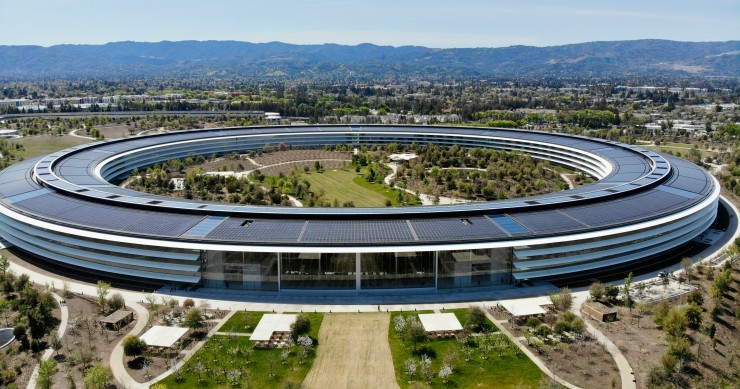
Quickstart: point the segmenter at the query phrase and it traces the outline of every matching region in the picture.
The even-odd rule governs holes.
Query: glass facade
[[[511,283],[512,248],[475,250],[369,253],[271,253],[207,251],[203,253],[203,286],[221,288],[272,291],[279,290],[364,290],[422,288],[438,289],[463,288]]]
[[[436,252],[392,252],[388,253],[361,253],[361,289],[419,288],[435,288],[435,260]]]
[[[207,251],[203,253],[203,282],[205,286],[210,287],[233,289],[272,291],[278,290],[278,255],[274,253]]]
[[[511,276],[513,253],[512,248],[504,248],[490,249],[480,249],[445,251],[439,251],[438,284],[438,289],[464,288],[505,284],[511,283]]]
[[[356,253],[281,253],[281,289],[355,289],[356,285]]]

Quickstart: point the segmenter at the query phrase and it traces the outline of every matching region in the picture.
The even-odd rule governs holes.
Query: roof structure
[[[181,327],[159,326],[154,326],[147,331],[147,332],[139,337],[149,346],[155,347],[168,348],[175,344],[179,339],[187,333],[188,328]]]
[[[432,314],[419,314],[418,316],[422,325],[427,332],[454,331],[461,331],[463,328],[461,324],[454,313],[436,313]]]
[[[107,316],[99,319],[100,322],[108,324],[114,324],[118,323],[122,320],[126,319],[128,317],[133,315],[133,311],[121,310],[116,310],[116,311]]]
[[[250,337],[250,340],[255,341],[267,341],[271,339],[273,332],[287,332],[291,331],[291,326],[298,316],[295,314],[264,314]]]
[[[531,298],[516,300],[508,300],[500,303],[505,309],[515,317],[522,317],[544,315],[547,311],[542,307],[544,306],[553,305],[549,297],[537,297],[535,298]]]

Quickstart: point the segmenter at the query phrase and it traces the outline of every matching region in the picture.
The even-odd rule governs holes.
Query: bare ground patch
[[[388,331],[391,315],[382,313],[363,313],[361,314],[333,314],[325,315],[319,334],[319,347],[315,362],[304,382],[304,388],[398,388],[396,381],[390,348],[388,341]]]

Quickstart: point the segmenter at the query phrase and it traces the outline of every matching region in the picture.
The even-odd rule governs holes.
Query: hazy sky
[[[651,38],[691,41],[720,41],[740,39],[740,0],[625,0],[611,1],[587,0],[514,0],[503,1],[467,0],[372,0],[275,0],[271,1],[233,0],[117,0],[36,0],[29,2],[14,0],[0,3],[0,45],[50,45],[66,43],[82,43],[97,44],[115,41],[210,40],[233,40],[255,42],[280,41],[299,44],[316,43],[403,45],[419,45],[431,47],[498,47],[514,45],[545,46],[603,40],[625,40]]]

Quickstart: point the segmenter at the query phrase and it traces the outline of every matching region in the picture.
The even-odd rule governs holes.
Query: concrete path
[[[57,332],[57,337],[61,340],[66,331],[67,325],[68,327],[69,312],[68,308],[66,304],[62,304],[63,298],[55,293],[53,293],[53,296],[59,305],[61,313],[61,320]],[[39,365],[38,363],[34,368],[32,375],[27,386],[27,389],[35,389],[38,377]],[[50,348],[45,350],[41,357],[41,362],[45,361],[52,357],[54,350]]]
[[[438,205],[457,204],[473,202],[470,200],[456,198],[452,198],[443,196],[439,196],[439,200]],[[391,168],[392,172],[384,178],[384,184],[391,186],[390,183],[393,178],[396,174],[398,169],[398,164],[396,163],[390,162],[385,164]],[[418,196],[421,201],[423,206],[435,205],[434,202],[434,196],[429,195],[420,193]],[[408,189],[400,188],[396,186],[392,186],[393,188],[404,191],[415,196],[417,196],[415,192]],[[469,168],[474,170],[478,170],[480,169],[474,168]]]
[[[611,354],[618,368],[622,385],[622,389],[636,389],[635,376],[633,371],[627,360],[617,346],[613,343],[602,333],[588,322],[584,320],[586,326],[586,330],[600,343],[605,346],[606,350]],[[574,300],[572,310],[577,316],[582,317],[580,310],[582,305],[589,297],[588,292],[573,293]]]
[[[140,384],[133,379],[128,373],[125,368],[124,363],[123,341],[125,337],[117,343],[111,353],[109,364],[114,377],[126,388],[133,389],[148,389],[150,385],[146,384]],[[131,302],[127,302],[126,306],[134,310],[136,317],[136,323],[133,328],[126,336],[133,335],[138,336],[148,324],[149,314],[148,310],[143,306],[137,303]]]
[[[549,377],[558,382],[559,384],[571,389],[581,389],[581,388],[570,383],[559,377],[555,374],[534,354],[516,337],[503,325],[507,322],[504,320],[497,320],[484,308],[486,315],[492,322],[496,324],[500,331],[512,341],[529,359],[533,361],[538,368]]]
[[[69,135],[74,137],[86,139],[92,140],[96,140],[96,139],[92,137],[86,136],[77,135],[77,131],[79,131],[79,129],[75,129],[70,132]]]

